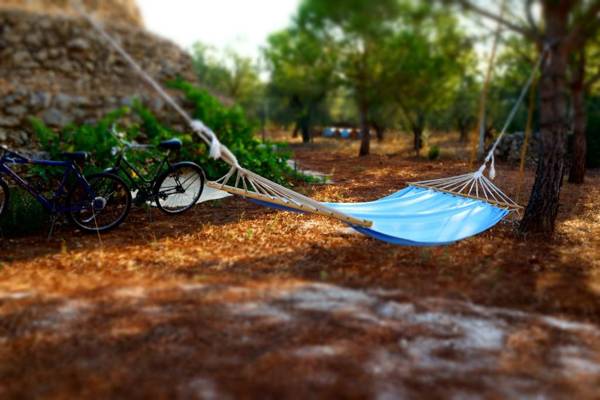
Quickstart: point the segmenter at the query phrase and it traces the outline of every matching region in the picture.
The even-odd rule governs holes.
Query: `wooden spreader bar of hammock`
[[[325,206],[319,207],[314,207],[289,201],[285,201],[275,197],[262,194],[214,182],[208,182],[207,186],[217,190],[221,190],[231,194],[272,204],[300,211],[334,218],[355,226],[360,226],[366,228],[371,228],[373,224],[371,221],[355,218],[339,212]]]
[[[458,193],[448,190],[437,188],[431,187],[424,184],[416,183],[409,183],[410,187],[411,186],[422,188],[429,189],[436,191],[450,194],[475,200],[478,200],[503,208],[516,211],[523,210],[524,208],[523,206],[512,204],[505,202],[487,199],[481,197],[468,194],[464,193]]]

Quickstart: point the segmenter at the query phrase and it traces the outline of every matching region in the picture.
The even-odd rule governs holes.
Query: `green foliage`
[[[49,227],[49,216],[43,207],[27,192],[19,188],[10,188],[10,197],[8,207],[4,214],[0,219],[0,235],[8,237],[16,237],[34,233],[40,232]]]
[[[461,93],[465,94],[464,89],[471,91],[472,87],[466,88],[460,87],[471,72],[468,65],[475,62],[471,44],[466,36],[459,28],[457,19],[443,8],[425,2],[407,6],[402,26],[390,40],[384,55],[384,63],[386,72],[385,87],[390,92],[390,96],[401,111],[401,123],[417,136],[429,125],[434,125],[433,118],[452,108],[454,103],[463,100],[456,97]]]
[[[458,96],[465,93],[462,89],[472,89],[474,80],[476,60],[472,45],[464,32],[460,30],[457,17],[437,2],[418,2],[407,0],[385,0],[374,2],[358,0],[304,0],[292,25],[287,29],[271,36],[265,53],[272,73],[271,91],[291,99],[287,109],[295,110],[294,116],[299,126],[306,119],[313,124],[317,118],[322,124],[332,114],[346,121],[361,121],[374,127],[391,128],[402,125],[421,135],[427,125],[433,125],[433,118],[446,117],[446,127],[456,124],[472,125],[474,110],[473,97]],[[465,115],[454,118],[448,111],[455,102]],[[315,104],[323,104],[330,109],[321,116],[315,112]],[[353,103],[349,108],[346,101],[327,99],[332,96],[351,98]],[[467,84],[463,84],[467,74],[469,78]]]
[[[296,29],[313,37],[321,43],[316,45],[317,48],[330,49],[334,69],[332,76],[338,77],[337,83],[347,89],[354,102],[355,108],[361,116],[355,119],[371,122],[383,127],[390,125],[389,120],[395,113],[395,108],[388,95],[388,91],[384,90],[389,82],[385,82],[386,66],[382,62],[388,41],[395,31],[394,23],[399,18],[401,11],[400,2],[396,0],[383,0],[375,2],[367,2],[359,0],[305,0],[299,9]]]
[[[305,141],[309,140],[311,127],[316,120],[326,120],[328,116],[326,104],[327,95],[336,85],[334,71],[337,60],[337,53],[331,41],[317,36],[315,32],[297,27],[293,27],[271,35],[268,40],[269,46],[264,52],[271,75],[271,80],[267,89],[269,97],[273,99],[270,115],[276,121],[284,124],[295,123],[302,131]]]
[[[486,122],[487,128],[492,128],[496,131],[501,130],[517,99],[523,86],[529,78],[539,55],[535,45],[518,36],[512,36],[506,40],[502,49],[499,53],[497,61],[493,68],[494,74],[490,83],[489,92],[486,107]],[[527,100],[517,111],[517,114],[508,129],[510,131],[524,131],[526,124],[528,112]],[[535,124],[538,119],[536,109],[533,120]],[[538,129],[534,125],[534,130]]]
[[[254,119],[262,115],[265,101],[264,94],[264,85],[260,79],[259,69],[252,59],[242,56],[230,49],[220,53],[211,47],[199,42],[193,46],[193,63],[200,82],[210,91],[224,97],[226,101],[237,104],[243,108],[247,115]]]
[[[428,158],[430,161],[434,161],[438,159],[440,155],[440,149],[438,146],[434,145],[429,148],[428,154]]]
[[[262,142],[256,139],[253,134],[255,127],[246,117],[242,109],[238,106],[228,107],[223,105],[205,90],[200,89],[185,81],[178,80],[171,83],[172,87],[181,91],[194,108],[194,117],[203,121],[217,133],[221,142],[229,148],[238,159],[241,165],[273,181],[284,184],[292,177],[298,177],[288,165],[287,161],[290,156],[283,145],[267,142]],[[227,172],[229,167],[221,162],[210,160],[208,156],[208,148],[198,155],[209,176],[213,177],[220,176]]]
[[[41,148],[53,159],[61,159],[61,153],[65,152],[84,151],[93,155],[93,161],[85,164],[83,173],[88,174],[99,172],[111,166],[113,160],[110,150],[119,143],[109,133],[111,126],[125,116],[129,114],[130,110],[124,107],[110,113],[95,124],[76,125],[72,124],[57,132],[50,129],[40,120],[36,118],[29,118]],[[55,169],[49,169],[45,167],[34,167],[33,171],[36,175],[47,178],[52,175],[63,173]]]
[[[66,151],[89,151],[93,156],[93,160],[86,165],[84,173],[91,173],[111,167],[115,161],[111,153],[112,148],[120,144],[109,132],[114,123],[119,125],[119,130],[124,132],[127,140],[156,145],[161,141],[175,137],[181,139],[184,144],[180,154],[181,158],[199,163],[205,170],[210,178],[216,178],[225,174],[229,168],[225,163],[209,159],[208,149],[195,134],[179,132],[159,122],[155,115],[138,101],[135,101],[131,108],[122,108],[110,113],[96,124],[72,125],[58,132],[54,132],[37,119],[30,120],[41,146],[51,157],[60,159],[60,153]],[[217,133],[222,143],[231,149],[245,167],[272,180],[282,184],[287,184],[291,178],[299,179],[303,177],[294,172],[286,163],[290,156],[283,145],[268,142],[263,143],[252,136],[256,126],[249,121],[239,106],[228,107],[223,105],[205,90],[199,89],[183,80],[172,82],[172,87],[181,90],[195,109],[194,115],[203,121]],[[130,152],[128,156],[130,160],[142,165],[160,154],[158,150],[146,152]],[[49,170],[39,168],[38,175],[46,174]]]

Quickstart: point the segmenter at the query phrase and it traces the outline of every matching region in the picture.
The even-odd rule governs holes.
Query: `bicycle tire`
[[[78,203],[89,201],[90,207],[75,211],[69,211],[66,215],[72,224],[85,232],[94,233],[100,233],[109,231],[119,226],[125,219],[130,211],[132,202],[131,193],[127,184],[119,177],[113,174],[104,173],[89,176],[87,180],[91,188],[96,192],[96,199],[89,199],[87,193],[81,193],[81,187],[77,187],[72,188],[68,195],[67,204],[68,207],[74,206],[74,200]],[[114,194],[118,192],[120,196],[118,201],[122,202],[120,212],[117,213],[115,217],[107,217],[108,222],[104,222],[105,211],[109,205],[114,203]],[[114,191],[109,195],[103,191],[107,189]],[[101,207],[96,204],[97,202],[101,203]]]
[[[204,186],[206,180],[204,171],[200,166],[192,162],[180,162],[172,166],[156,180],[153,194],[157,207],[164,213],[170,215],[175,215],[183,213],[187,211],[197,204],[203,192]],[[178,181],[180,174],[187,169],[189,175],[183,183]],[[195,192],[188,193],[188,189],[196,189]],[[176,182],[169,182],[168,179],[172,179]],[[167,201],[171,202],[170,206]]]

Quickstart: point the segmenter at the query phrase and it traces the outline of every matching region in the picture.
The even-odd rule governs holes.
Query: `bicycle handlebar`
[[[154,148],[155,146],[151,145],[139,144],[134,142],[130,142],[123,139],[119,136],[120,132],[117,131],[116,127],[117,126],[113,124],[111,128],[110,132],[115,139],[123,146],[125,150],[138,150]],[[113,150],[115,150],[114,147]]]
[[[110,132],[112,135],[119,143],[122,147],[121,148],[113,147],[112,152],[115,156],[119,151],[134,150],[144,150],[157,148],[159,146],[153,145],[143,144],[139,144],[135,142],[130,142],[123,139],[119,136],[123,133],[117,131],[115,123],[113,124],[110,130]]]

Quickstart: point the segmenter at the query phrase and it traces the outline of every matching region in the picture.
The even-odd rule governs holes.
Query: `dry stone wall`
[[[29,116],[41,117],[49,126],[57,128],[72,123],[91,122],[122,105],[130,104],[134,98],[139,98],[168,123],[179,121],[151,89],[143,83],[118,54],[108,47],[102,38],[91,29],[85,20],[66,14],[49,14],[20,9],[8,9],[0,7],[0,143],[21,147],[33,146]],[[106,24],[111,34],[119,39],[124,48],[153,76],[163,83],[179,76],[191,81],[195,80],[191,58],[188,54],[172,43],[149,33],[136,25],[122,23]]]
[[[0,0],[0,7],[11,8],[16,8],[29,11],[40,12],[47,14],[66,14],[75,15],[76,10],[72,7],[77,2],[89,12],[94,14],[94,16],[102,20],[112,22],[120,22],[135,26],[142,27],[143,23],[140,11],[135,0]]]

